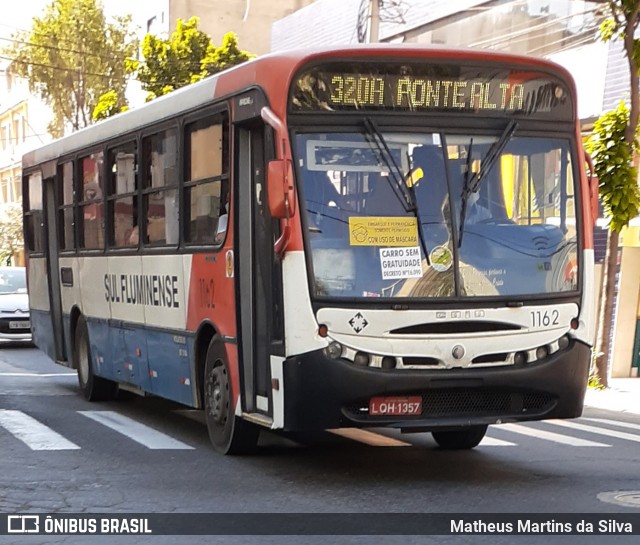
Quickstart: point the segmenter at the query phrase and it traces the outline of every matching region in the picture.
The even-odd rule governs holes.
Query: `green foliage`
[[[187,21],[177,19],[176,28],[168,40],[164,40],[149,34],[144,38],[142,48],[143,62],[130,63],[130,67],[137,70],[138,78],[142,85],[142,89],[148,92],[147,101],[166,94],[208,76],[249,60],[254,56],[238,47],[236,34],[230,33],[226,34],[220,47],[213,45],[209,36],[197,28],[199,19],[194,16]]]
[[[24,248],[23,235],[23,231],[22,208],[21,204],[12,203],[3,206],[0,210],[0,264],[4,264]]]
[[[142,46],[142,53],[144,61],[137,65],[137,76],[142,85],[142,89],[148,92],[147,101],[199,80],[205,76],[201,68],[201,64],[211,43],[209,36],[197,28],[199,18],[193,17],[186,21],[178,19],[176,25],[176,29],[167,41],[150,34],[145,35]]]
[[[609,0],[608,5],[610,16],[602,22],[598,34],[599,38],[604,42],[616,40],[624,41],[629,23],[633,21],[632,27],[634,31],[638,24],[639,0]],[[631,51],[626,52],[632,56],[636,64],[640,64],[640,39],[634,38]]]
[[[588,383],[588,387],[593,389],[600,390],[605,390],[607,386],[603,385],[599,376],[595,374],[593,374],[589,376]]]
[[[128,108],[122,96],[118,96],[117,92],[112,90],[100,96],[98,103],[94,109],[92,114],[92,118],[94,121],[98,121],[106,119],[116,114],[127,110]]]
[[[219,72],[247,61],[256,56],[240,49],[238,45],[237,36],[232,32],[228,32],[223,38],[222,44],[219,48],[212,45],[208,48],[206,57],[202,60],[202,68],[208,76]]]
[[[605,210],[606,215],[610,217],[610,228],[618,232],[628,224],[631,219],[637,216],[640,208],[640,194],[637,183],[637,172],[632,163],[633,154],[637,148],[637,140],[630,147],[625,140],[625,131],[629,122],[629,110],[622,101],[618,108],[602,115],[595,123],[593,133],[586,142],[586,149],[592,156],[595,172],[599,180],[599,191]]]
[[[128,73],[126,59],[135,56],[138,44],[134,34],[129,28],[131,20],[129,16],[115,18],[113,23],[107,23],[100,0],[54,0],[46,8],[42,17],[34,17],[31,31],[18,33],[12,46],[4,52],[13,59],[11,71],[28,80],[31,91],[52,107],[54,118],[48,129],[53,136],[61,136],[68,126],[74,131],[93,123],[92,114],[102,95],[108,91],[116,92],[118,103],[124,103],[124,92]]]

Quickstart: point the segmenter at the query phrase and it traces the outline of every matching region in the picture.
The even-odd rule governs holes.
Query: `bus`
[[[87,400],[109,400],[121,389],[160,397],[203,411],[211,443],[222,454],[253,451],[261,429],[298,432],[349,427],[395,428],[405,432],[430,432],[441,449],[472,449],[482,440],[490,424],[580,416],[591,357],[594,305],[593,220],[598,191],[581,144],[574,82],[566,70],[546,60],[484,51],[440,49],[394,44],[283,52],[260,57],[43,146],[23,157],[23,206],[33,341],[54,361],[77,370],[80,391]]]

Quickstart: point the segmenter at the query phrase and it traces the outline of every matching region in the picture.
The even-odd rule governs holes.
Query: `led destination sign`
[[[412,65],[351,63],[314,68],[302,73],[294,83],[291,104],[291,111],[334,111],[373,110],[470,112],[481,114],[513,114],[570,120],[572,116],[572,103],[565,86],[560,80],[541,72],[515,71],[493,68],[463,67],[452,65]]]

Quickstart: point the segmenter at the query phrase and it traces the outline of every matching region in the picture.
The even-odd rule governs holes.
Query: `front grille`
[[[372,421],[406,419],[421,419],[471,416],[476,417],[485,416],[530,415],[543,414],[551,409],[555,403],[555,399],[551,394],[532,392],[517,392],[449,389],[429,390],[422,394],[422,414],[417,416],[368,416],[369,400],[344,407],[345,413],[359,420],[363,419]]]

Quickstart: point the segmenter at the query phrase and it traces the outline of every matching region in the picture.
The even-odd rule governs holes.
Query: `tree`
[[[24,248],[22,210],[21,204],[12,203],[3,206],[0,210],[0,264],[3,265],[13,259]]]
[[[236,34],[229,32],[224,35],[222,44],[219,48],[212,45],[208,48],[207,53],[202,62],[202,67],[207,75],[212,75],[219,72],[247,61],[256,56],[239,48]]]
[[[178,18],[176,25],[176,29],[167,40],[162,39],[150,34],[145,35],[142,45],[142,54],[145,60],[133,66],[137,69],[137,78],[141,82],[143,90],[148,92],[147,101],[204,78],[201,64],[211,43],[209,36],[197,28],[199,18],[192,17],[187,21]]]
[[[111,90],[100,96],[98,103],[94,109],[92,115],[92,119],[95,121],[106,119],[116,114],[127,110],[126,100],[122,96],[118,96],[116,91]]]
[[[623,41],[630,77],[630,91],[629,108],[622,106],[615,111],[603,115],[596,124],[595,133],[588,146],[594,156],[594,167],[599,177],[600,191],[606,214],[610,219],[603,282],[603,292],[599,311],[596,347],[595,370],[603,386],[608,386],[608,365],[612,327],[615,285],[620,230],[638,213],[638,191],[636,183],[636,170],[631,166],[636,148],[636,138],[640,105],[638,71],[640,56],[640,41],[634,38],[640,19],[640,0],[609,0],[610,17],[602,24],[601,35],[604,40],[619,39]]]
[[[176,29],[166,41],[150,34],[144,37],[142,48],[143,61],[131,64],[137,71],[137,78],[142,84],[142,89],[148,92],[147,101],[200,80],[208,76],[251,59],[255,56],[239,49],[236,35],[232,33],[226,34],[220,47],[213,45],[209,36],[197,28],[199,20],[196,16],[186,21],[177,19]]]
[[[115,91],[118,103],[123,105],[128,65],[124,60],[135,55],[139,44],[129,27],[131,20],[130,16],[115,18],[113,23],[107,23],[100,0],[54,0],[47,7],[43,16],[34,18],[31,30],[15,34],[13,45],[5,51],[13,60],[11,70],[28,81],[31,92],[40,96],[43,101],[52,107],[54,119],[47,129],[55,137],[63,135],[67,126],[76,131],[92,123],[92,114],[101,96],[108,91]]]

